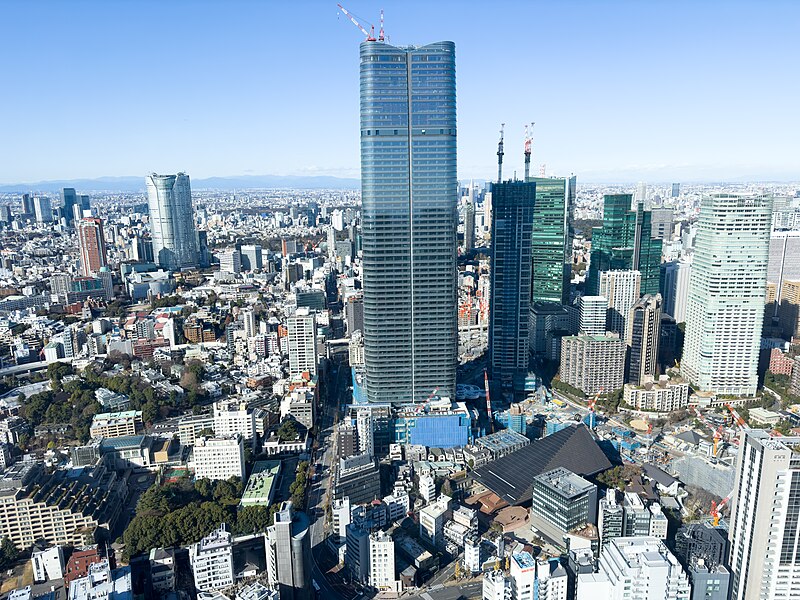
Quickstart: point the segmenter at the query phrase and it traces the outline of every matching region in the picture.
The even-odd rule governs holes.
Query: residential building
[[[142,411],[129,411],[108,413],[100,413],[93,416],[89,434],[93,438],[108,438],[130,436],[135,435],[143,428],[142,415]]]
[[[576,600],[595,600],[602,598],[609,600],[689,600],[691,592],[688,576],[676,558],[661,540],[648,537],[620,537],[612,540],[601,552],[598,573],[578,574]]]
[[[69,600],[105,600],[110,598],[124,600],[133,597],[132,589],[131,566],[126,566],[112,570],[107,559],[102,562],[90,565],[86,577],[72,580],[69,585]]]
[[[697,390],[740,396],[755,396],[758,380],[757,369],[764,312],[764,291],[766,282],[772,202],[771,196],[759,195],[713,194],[702,199],[687,308],[686,330],[681,371]]]
[[[234,584],[233,546],[232,537],[227,525],[223,523],[220,527],[206,536],[199,542],[189,547],[189,560],[194,576],[196,590],[204,592],[229,587]]]
[[[607,393],[623,387],[626,355],[626,344],[616,336],[569,336],[562,338],[561,360],[559,373],[561,381],[590,395],[603,392]]]
[[[353,579],[360,582],[369,582],[370,565],[369,563],[370,553],[370,531],[362,524],[351,523],[346,526],[346,540],[345,565]]]
[[[235,248],[219,253],[220,272],[232,274],[239,274],[241,271],[241,256],[239,250]]]
[[[64,578],[65,565],[63,547],[59,545],[56,545],[43,550],[32,550],[31,561],[33,569],[33,578],[34,582],[41,583]]]
[[[731,502],[729,562],[732,574],[731,600],[752,600],[766,598],[789,598],[800,586],[800,556],[795,550],[800,542],[800,530],[797,519],[800,503],[800,438],[772,435],[766,430],[751,429],[743,431],[737,455],[734,491]]]
[[[238,434],[245,440],[253,443],[257,441],[255,413],[253,409],[247,407],[247,402],[239,398],[229,398],[216,401],[213,406],[213,424],[206,426],[213,430],[215,437],[228,437]],[[197,420],[195,426],[206,422]]]
[[[511,388],[516,380],[521,388],[528,366],[528,317],[531,289],[531,269],[527,267],[531,260],[531,238],[536,197],[536,184],[513,181],[494,183],[492,189],[493,208],[490,307],[489,330],[489,358],[493,378],[502,382],[504,388]],[[559,273],[563,278],[563,260],[559,265]]]
[[[228,437],[201,437],[196,439],[193,451],[195,479],[207,478],[211,480],[226,480],[232,477],[238,477],[244,481],[245,468],[243,438],[236,434]]]
[[[502,570],[495,570],[484,573],[482,581],[482,600],[512,600],[512,582],[510,577],[506,577]]]
[[[632,270],[641,272],[641,293],[654,294],[658,292],[662,244],[662,240],[652,238],[651,212],[644,209],[643,203],[639,202],[636,210],[632,210],[632,194],[604,195],[603,225],[592,230],[592,248],[587,285],[589,293],[604,295],[600,290],[600,272],[615,270]]]
[[[613,271],[605,271],[600,273],[600,295],[608,299],[608,307],[606,329],[617,334],[623,339],[627,339],[628,321],[631,309],[639,299],[640,293],[641,274],[637,271],[629,271],[615,270]]]
[[[662,375],[657,381],[649,380],[639,387],[628,383],[624,387],[624,394],[623,399],[625,404],[639,410],[662,412],[668,412],[688,407],[689,393],[689,384],[680,380],[671,380],[668,376]]]
[[[284,502],[275,516],[273,525],[269,527],[265,535],[267,552],[267,570],[270,585],[277,586],[281,600],[310,600],[313,596],[311,585],[311,546],[310,520],[304,512],[294,510],[291,502]]]
[[[317,375],[317,352],[316,343],[317,331],[314,313],[305,308],[298,309],[295,315],[287,319],[289,359],[289,376],[301,375],[305,372],[309,373],[312,377]]]
[[[451,41],[404,48],[368,41],[361,43],[361,124],[364,321],[366,392],[369,402],[400,403],[425,400],[436,387],[445,396],[454,397],[457,359],[457,311],[456,284],[457,214],[455,48]]]
[[[175,175],[158,175],[153,173],[145,177],[148,200],[154,258],[159,266],[167,270],[179,271],[181,268],[198,266],[199,245],[193,210],[189,176],[183,173]]]
[[[439,548],[443,547],[445,542],[444,535],[444,524],[450,513],[450,505],[451,499],[447,496],[443,495],[419,511],[419,530],[421,539],[435,548]]]
[[[379,530],[371,534],[369,538],[369,585],[379,590],[398,591],[398,582],[395,573],[395,556],[394,541],[391,536],[384,532]]]
[[[613,539],[623,536],[623,526],[624,516],[623,507],[616,501],[616,491],[613,489],[609,489],[604,497],[599,501],[598,514],[598,531],[600,543],[600,551]]]
[[[193,446],[199,433],[206,429],[214,430],[214,417],[210,415],[194,415],[182,419],[178,425],[178,435],[179,441],[182,446]]]
[[[339,499],[334,500],[332,504],[332,527],[334,534],[338,539],[339,544],[343,543],[346,539],[347,531],[347,527],[351,522],[351,505],[348,497],[344,497]]]
[[[569,285],[571,274],[573,227],[572,219],[576,194],[576,177],[566,178],[528,177],[525,182],[536,183],[532,238],[531,303],[540,302],[552,302],[566,305],[569,301]]]
[[[666,262],[661,265],[661,283],[659,289],[663,299],[663,312],[673,317],[677,323],[685,322],[689,285],[692,263],[686,259],[681,259],[676,261]]]
[[[82,274],[87,277],[93,277],[97,275],[103,267],[108,266],[102,220],[98,218],[84,218],[77,222],[77,231],[78,241],[81,263]]]
[[[580,323],[579,333],[582,335],[597,336],[604,336],[607,330],[606,327],[608,308],[608,299],[603,296],[581,296],[579,299]]]
[[[628,315],[627,337],[628,353],[627,383],[639,385],[648,380],[652,380],[658,375],[661,310],[661,296],[646,294],[632,306]]]
[[[597,520],[597,487],[583,478],[562,467],[557,468],[533,477],[532,502],[530,513],[531,528],[557,545],[563,545],[563,538],[566,534],[587,524],[595,524]]]

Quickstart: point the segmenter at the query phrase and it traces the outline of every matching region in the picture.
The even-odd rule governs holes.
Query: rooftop
[[[564,496],[571,498],[582,494],[594,488],[594,485],[581,477],[562,467],[559,467],[545,473],[538,475],[534,478],[536,480]]]
[[[281,466],[281,461],[275,460],[257,461],[254,465],[241,499],[241,505],[265,505],[269,504],[271,494],[275,479],[279,474]]]

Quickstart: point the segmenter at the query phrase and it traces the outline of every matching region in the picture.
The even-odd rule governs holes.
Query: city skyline
[[[791,143],[800,122],[791,107],[798,82],[779,76],[789,70],[791,27],[800,8],[788,2],[772,2],[769,10],[750,2],[728,3],[724,12],[711,4],[634,5],[626,2],[598,5],[582,2],[532,6],[503,2],[487,10],[481,5],[415,4],[384,4],[390,43],[421,43],[430,39],[453,39],[461,49],[459,72],[459,178],[492,178],[493,148],[500,119],[508,122],[508,173],[522,172],[522,125],[535,119],[533,171],[546,162],[548,174],[575,175],[583,182],[789,180],[798,167]],[[302,7],[239,2],[235,11],[212,3],[158,6],[158,20],[141,5],[84,3],[64,6],[53,3],[36,12],[20,3],[5,3],[0,11],[5,22],[17,24],[10,30],[7,44],[27,50],[3,66],[9,86],[21,90],[60,88],[58,103],[46,92],[8,95],[0,103],[6,119],[4,134],[16,143],[1,157],[0,182],[18,183],[77,177],[97,177],[184,170],[200,177],[246,174],[358,176],[358,139],[351,134],[357,121],[355,83],[357,75],[347,57],[355,58],[361,35],[336,9],[335,3],[311,2]],[[485,106],[485,82],[487,74],[510,83],[489,112]],[[360,0],[346,6],[361,17],[377,23],[380,7]],[[515,57],[507,43],[486,43],[486,31],[503,31],[502,40],[515,40],[529,59]],[[537,87],[524,81],[562,78],[558,93],[537,94]],[[156,127],[165,131],[175,143],[154,149],[146,133]],[[782,93],[770,94],[770,110],[763,110],[764,89],[779,82]],[[48,137],[69,141],[72,151],[64,154],[61,144],[42,144]],[[547,28],[540,23],[568,21],[571,29]],[[170,93],[147,94],[151,85],[166,86]],[[516,77],[520,70],[534,70],[536,78]],[[32,29],[37,31],[37,44],[27,43]],[[67,43],[66,37],[83,39],[82,44]],[[747,44],[729,43],[746,36]]]

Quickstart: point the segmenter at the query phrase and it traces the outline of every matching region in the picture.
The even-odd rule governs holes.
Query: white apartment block
[[[213,480],[225,480],[235,476],[244,479],[245,469],[244,450],[242,437],[237,435],[224,438],[211,438],[201,437],[196,440],[193,451],[195,475],[197,479],[206,478]]]
[[[622,339],[627,339],[627,323],[630,310],[640,297],[641,275],[640,271],[626,270],[613,270],[600,273],[599,295],[606,298],[608,302],[607,323],[606,321],[607,330],[619,334]]]
[[[197,543],[190,546],[189,551],[190,564],[194,574],[195,585],[198,591],[209,591],[232,586],[234,582],[233,553],[232,536],[224,523],[217,529]]]
[[[690,600],[691,588],[687,575],[676,558],[661,540],[649,537],[622,537],[613,539],[604,546],[600,556],[598,573],[578,574],[576,600]]]
[[[294,316],[287,318],[287,329],[290,377],[300,375],[304,372],[308,372],[312,377],[317,375],[316,328],[315,315],[306,308],[299,308]]]
[[[213,408],[213,430],[216,437],[227,437],[235,435],[241,435],[244,440],[253,440],[257,439],[254,412],[248,409],[246,402],[234,399],[235,400],[221,400],[214,403]]]
[[[614,336],[570,336],[562,338],[560,372],[561,381],[581,390],[586,394],[607,393],[623,387],[624,381],[625,361],[627,348],[624,341]]]
[[[656,382],[649,382],[640,387],[630,384],[624,385],[624,403],[638,410],[665,412],[673,411],[685,408],[688,404],[689,394],[689,384],[684,382],[670,382],[667,377],[663,376]]]
[[[444,546],[444,524],[450,512],[450,498],[443,495],[435,501],[421,509],[419,513],[419,529],[421,538],[435,547]]]
[[[580,322],[579,330],[581,335],[596,335],[601,336],[605,334],[606,330],[606,323],[608,308],[608,299],[602,296],[582,296],[579,300]]]
[[[371,534],[369,540],[369,550],[370,554],[369,571],[369,584],[373,587],[379,590],[383,590],[398,591],[398,582],[395,576],[395,557],[394,540],[386,533],[382,531],[378,531]]]

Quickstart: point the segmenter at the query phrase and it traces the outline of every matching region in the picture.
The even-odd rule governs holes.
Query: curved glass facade
[[[175,175],[158,175],[154,173],[145,177],[146,181],[153,247],[154,258],[158,265],[168,270],[180,270],[181,268],[197,266],[199,261],[198,239],[194,219],[189,176],[182,173]]]
[[[454,397],[457,354],[456,275],[457,213],[455,51],[453,42],[441,42],[420,47],[400,48],[378,42],[363,42],[360,49],[362,198],[365,367],[367,396],[371,402],[407,402],[425,400],[436,387],[439,394]]]

